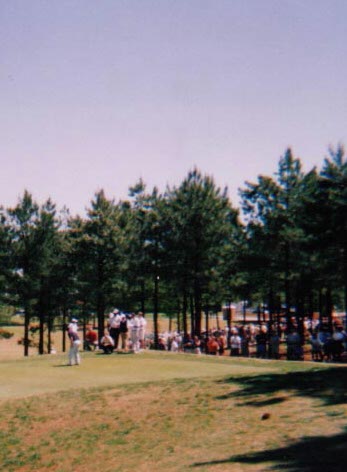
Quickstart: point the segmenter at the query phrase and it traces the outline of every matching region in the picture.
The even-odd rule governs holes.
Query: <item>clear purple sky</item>
[[[320,168],[330,145],[347,144],[347,0],[0,0],[0,156],[1,160],[0,205],[14,206],[26,187],[40,203],[50,196],[60,209],[65,204],[73,214],[83,213],[96,191],[103,188],[109,198],[126,198],[129,187],[142,177],[150,190],[155,185],[164,191],[167,184],[178,185],[195,165],[204,173],[214,176],[217,185],[228,188],[233,204],[239,206],[237,190],[246,180],[255,181],[259,174],[272,175],[277,169],[278,160],[289,145],[302,160],[305,172],[315,165]]]

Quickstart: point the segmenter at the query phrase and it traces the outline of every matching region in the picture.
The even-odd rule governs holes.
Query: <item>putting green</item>
[[[46,356],[31,358],[24,358],[20,360],[0,362],[0,400],[10,399],[55,392],[78,388],[113,386],[125,384],[149,382],[174,379],[200,377],[221,377],[229,375],[257,374],[270,371],[279,370],[276,366],[257,362],[250,364],[245,360],[237,360],[227,357],[200,356],[180,354],[160,353],[149,351],[137,355],[129,354],[113,354],[108,356],[94,353],[82,353],[82,362],[80,366],[67,366],[67,356]]]

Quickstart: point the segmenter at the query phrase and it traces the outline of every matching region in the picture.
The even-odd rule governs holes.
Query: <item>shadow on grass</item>
[[[288,399],[288,397],[284,396],[283,397],[279,397],[266,400],[257,401],[255,400],[247,402],[244,402],[243,405],[248,406],[253,406],[262,407],[269,406],[277,404],[282,403]]]
[[[333,368],[309,371],[302,371],[278,374],[278,373],[254,376],[233,377],[229,379],[220,382],[238,384],[241,386],[241,390],[231,392],[216,398],[223,400],[231,398],[242,398],[251,397],[259,395],[271,395],[276,393],[285,391],[300,396],[305,396],[320,399],[325,405],[333,405],[342,404],[347,402],[347,393],[346,389],[347,381],[347,368]],[[263,401],[250,398],[246,405],[260,406],[269,405],[279,402],[284,401],[286,397],[280,397],[277,399],[271,399]]]
[[[296,443],[288,446],[272,450],[262,451],[248,454],[232,456],[226,459],[191,464],[191,468],[198,467],[237,463],[256,465],[260,466],[262,470],[284,470],[288,472],[315,472],[319,471],[334,472],[342,472],[346,471],[347,457],[347,449],[346,445],[347,437],[347,431],[338,435],[327,437],[320,436],[309,438],[304,438]],[[265,464],[270,462],[272,464]]]

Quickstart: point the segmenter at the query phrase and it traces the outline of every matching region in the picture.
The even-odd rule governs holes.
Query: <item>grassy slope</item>
[[[318,470],[337,471],[346,469],[346,391],[347,369],[309,364],[206,357],[199,358],[192,355],[176,355],[150,352],[142,355],[120,355],[104,356],[92,354],[84,355],[83,364],[78,367],[64,367],[66,356],[49,356],[0,363],[0,418],[0,471],[39,471],[73,472],[101,470],[106,472],[125,471],[186,471],[190,470],[227,471],[241,471],[280,470],[312,472]]]

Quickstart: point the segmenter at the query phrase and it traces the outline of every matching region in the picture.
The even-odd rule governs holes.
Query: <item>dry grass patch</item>
[[[346,439],[346,402],[342,402],[347,369],[340,369],[331,376],[328,369],[307,372],[307,384],[319,385],[328,378],[332,384],[320,393],[294,382],[296,376],[301,380],[301,372],[236,378],[174,380],[130,385],[113,388],[106,387],[71,391],[19,400],[8,401],[0,405],[1,427],[0,470],[27,472],[31,471],[78,472],[100,470],[105,472],[152,471],[254,471],[285,468],[289,471],[300,470],[306,472],[317,470],[325,462],[329,471],[339,470],[339,463],[346,464],[346,451],[340,447]],[[306,463],[307,452],[315,448],[315,457]],[[268,390],[266,385],[272,381],[278,383]],[[335,447],[339,450],[339,457],[331,452]],[[320,464],[315,460],[318,454]]]

